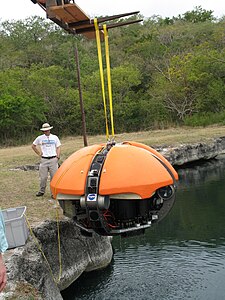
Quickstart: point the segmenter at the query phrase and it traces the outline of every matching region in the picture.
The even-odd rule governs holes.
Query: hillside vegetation
[[[116,133],[143,131],[153,129],[159,129],[183,125],[190,126],[204,126],[217,123],[224,124],[225,114],[225,49],[224,45],[225,37],[225,18],[215,19],[212,11],[207,11],[197,6],[194,10],[173,18],[163,18],[154,16],[146,19],[141,23],[116,28],[109,31],[110,43],[111,70],[115,127]],[[81,81],[87,125],[88,135],[105,134],[105,125],[99,75],[96,45],[95,41],[86,40],[83,36],[72,36],[65,32],[53,23],[39,17],[33,17],[24,20],[0,22],[0,135],[1,145],[16,145],[26,142],[37,133],[42,123],[46,121],[54,125],[54,129],[60,136],[81,135],[81,115],[79,105],[79,96],[74,52],[76,46],[79,51]]]

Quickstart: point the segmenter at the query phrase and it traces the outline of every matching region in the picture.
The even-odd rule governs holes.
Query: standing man
[[[6,271],[6,269],[3,258],[3,252],[7,251],[8,245],[6,238],[5,231],[5,226],[1,210],[0,213],[0,293],[5,288],[7,280]]]
[[[41,157],[40,165],[39,167],[40,187],[39,192],[35,195],[38,197],[43,196],[45,192],[47,181],[49,171],[51,181],[53,177],[58,168],[58,161],[60,158],[60,153],[61,149],[60,148],[61,144],[59,138],[55,135],[51,134],[50,131],[53,127],[48,124],[49,123],[44,123],[41,129],[40,129],[43,133],[43,134],[37,137],[34,141],[32,145],[32,148],[37,155]]]

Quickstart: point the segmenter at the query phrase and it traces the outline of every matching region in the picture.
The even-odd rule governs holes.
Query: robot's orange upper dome
[[[177,173],[166,159],[154,149],[143,144],[132,142],[122,142],[124,143],[114,145],[107,154],[101,173],[98,192],[100,195],[131,194],[139,195],[142,199],[150,197],[155,191],[161,187],[173,184],[178,178]],[[55,199],[58,194],[78,195],[81,196],[85,194],[85,188],[89,169],[95,155],[104,149],[106,145],[102,144],[103,145],[96,145],[83,148],[73,154],[63,163],[54,176],[51,182],[51,188]]]

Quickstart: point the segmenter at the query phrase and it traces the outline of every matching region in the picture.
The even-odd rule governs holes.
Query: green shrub
[[[196,114],[192,116],[188,117],[186,117],[184,121],[184,125],[189,126],[206,126],[214,124],[219,124],[224,125],[225,123],[225,111],[221,111],[223,112],[215,113],[210,113],[210,112],[202,114]]]

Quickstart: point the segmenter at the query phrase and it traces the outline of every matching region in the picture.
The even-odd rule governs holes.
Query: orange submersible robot
[[[163,219],[168,213],[172,207],[175,199],[176,181],[178,177],[177,173],[168,161],[158,152],[152,148],[137,142],[128,141],[120,143],[110,142],[106,144],[89,146],[77,151],[64,161],[51,181],[51,188],[54,198],[58,200],[62,208],[65,215],[71,218],[75,221],[77,226],[81,228],[83,233],[88,233],[95,232],[101,235],[117,235],[128,236],[142,233],[154,223]]]

